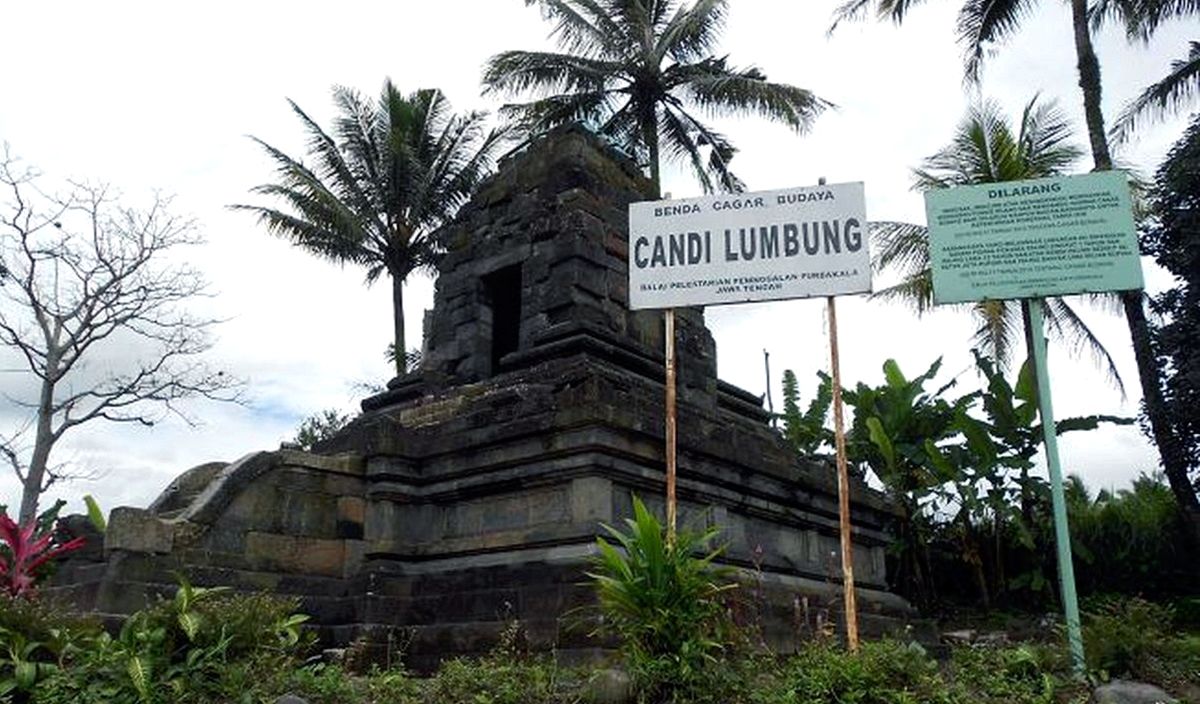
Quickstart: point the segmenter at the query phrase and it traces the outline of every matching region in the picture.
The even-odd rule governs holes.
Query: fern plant
[[[822,447],[833,446],[833,432],[825,425],[832,403],[832,380],[826,373],[818,372],[820,381],[813,399],[805,410],[801,410],[798,383],[794,372],[789,369],[783,373],[783,411],[778,417],[782,420],[784,438],[798,455],[813,455],[818,453]]]

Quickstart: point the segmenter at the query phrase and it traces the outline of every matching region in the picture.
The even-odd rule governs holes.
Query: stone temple
[[[297,595],[329,644],[404,638],[410,666],[423,670],[445,656],[485,651],[511,619],[519,620],[530,645],[571,657],[592,657],[602,646],[574,623],[594,597],[584,574],[602,524],[619,525],[631,512],[633,494],[661,511],[664,479],[663,315],[627,309],[627,204],[650,198],[651,185],[631,161],[582,128],[564,128],[510,156],[445,231],[448,252],[442,261],[420,366],[362,403],[363,413],[349,427],[308,453],[288,449],[250,454],[232,463],[207,463],[183,473],[147,509],[115,508],[102,546],[63,564],[54,590],[85,610],[112,615],[132,612],[173,587],[177,571],[195,582]],[[840,624],[840,567],[835,474],[829,464],[799,460],[782,442],[757,397],[716,378],[716,348],[699,309],[677,313],[679,373],[678,489],[681,525],[720,526],[725,562],[743,568],[743,596],[768,643],[786,652],[822,618]],[[856,479],[852,486],[855,562],[861,629],[868,635],[903,626],[912,610],[885,585],[886,526],[893,508]]]

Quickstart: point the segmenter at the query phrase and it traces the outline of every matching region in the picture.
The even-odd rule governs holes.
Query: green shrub
[[[101,631],[81,642],[64,667],[39,687],[35,701],[53,704],[196,704],[214,702],[257,702],[283,686],[283,679],[295,666],[294,657],[304,645],[299,628],[306,617],[295,615],[296,602],[262,595],[237,595],[220,588],[200,589],[183,580],[174,597],[130,616],[115,638]]]
[[[519,622],[513,620],[502,633],[497,647],[484,658],[457,658],[444,662],[435,675],[424,683],[421,700],[422,704],[557,704],[578,701],[578,683],[556,665],[552,657],[543,655],[532,655],[521,648],[522,634]]]
[[[572,700],[563,690],[556,667],[548,658],[517,658],[513,659],[489,657],[482,659],[456,659],[445,662],[435,676],[425,683],[423,702],[430,704],[553,704]]]
[[[1062,648],[1024,644],[1018,646],[997,648],[983,647],[960,647],[953,651],[947,675],[956,701],[986,704],[1052,704],[1059,700],[1060,693],[1073,687],[1068,678],[1068,662]]]
[[[287,693],[299,696],[311,704],[424,704],[425,700],[420,694],[419,681],[411,678],[402,670],[390,670],[374,669],[363,675],[354,675],[341,665],[329,663],[320,663],[297,668],[289,672],[283,680],[271,688],[272,697],[262,700],[266,703],[272,704],[278,695]]]
[[[838,647],[816,643],[805,648],[787,662],[783,683],[792,698],[786,700],[799,704],[946,704],[953,702],[935,664],[919,646],[902,644],[894,641],[864,642],[858,654],[852,654]]]
[[[1087,663],[1090,670],[1104,677],[1111,676],[1117,677],[1136,676],[1145,672],[1153,659],[1160,654],[1164,643],[1170,640],[1173,618],[1172,609],[1135,597],[1092,601],[1084,615],[1084,639]]]
[[[70,615],[67,610],[52,602],[0,594],[0,697],[9,697],[16,702],[27,701],[37,686],[58,671],[80,642],[100,631],[96,623]]]
[[[634,519],[626,519],[627,532],[604,526],[621,550],[600,538],[592,573],[602,614],[599,634],[616,636],[641,699],[686,701],[694,690],[703,688],[710,669],[733,636],[722,595],[735,585],[725,580],[727,572],[711,564],[720,549],[698,555],[715,538],[715,529],[700,534],[681,530],[673,544],[668,542],[662,525],[634,496]]]

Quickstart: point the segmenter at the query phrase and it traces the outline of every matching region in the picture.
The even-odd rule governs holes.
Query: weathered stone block
[[[112,510],[105,536],[105,551],[121,550],[133,552],[156,553],[168,553],[172,550],[174,527],[168,522],[158,518],[147,510],[128,507],[119,507]]]
[[[251,532],[246,535],[245,552],[248,560],[261,568],[298,573],[337,576],[343,575],[343,563],[345,555],[345,544],[343,540],[307,538],[267,533]]]
[[[362,456],[354,453],[342,453],[330,455],[318,455],[302,451],[285,449],[279,451],[281,465],[321,470],[322,471],[361,476],[364,469],[364,461]]]

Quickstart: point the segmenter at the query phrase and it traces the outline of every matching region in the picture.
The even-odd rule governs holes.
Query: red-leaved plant
[[[24,526],[19,525],[4,513],[0,513],[0,590],[12,597],[28,596],[32,592],[38,569],[52,559],[80,548],[84,545],[85,539],[81,536],[56,546],[54,531],[46,531],[38,536],[38,521],[31,521]]]

